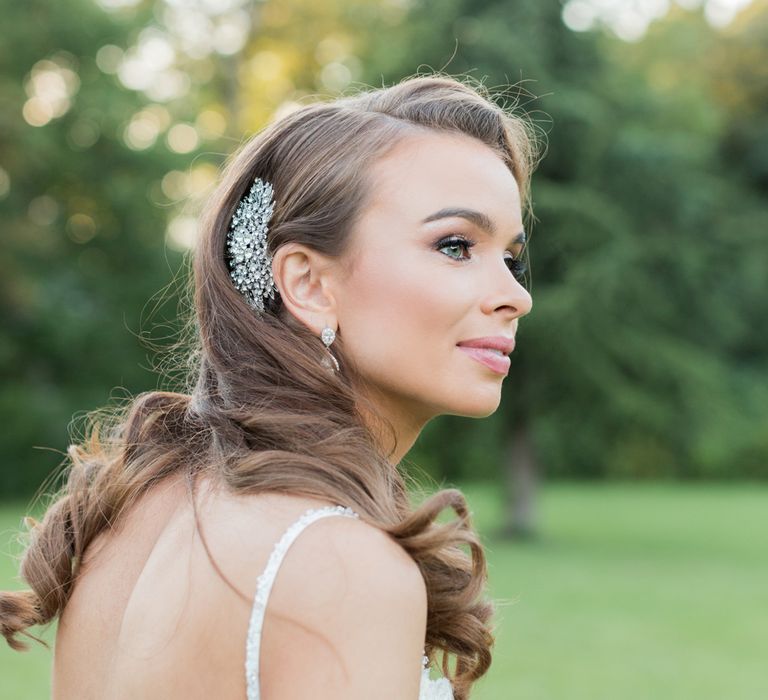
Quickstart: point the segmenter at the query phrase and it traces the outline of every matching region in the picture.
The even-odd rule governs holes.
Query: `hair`
[[[146,391],[115,412],[106,432],[101,421],[93,421],[84,440],[67,448],[66,481],[54,496],[41,522],[32,521],[20,571],[31,590],[0,593],[0,630],[13,649],[27,649],[16,634],[35,639],[26,628],[52,621],[62,612],[75,585],[82,556],[96,536],[112,527],[137,499],[166,477],[184,475],[194,497],[195,476],[214,473],[231,490],[242,493],[280,492],[317,498],[348,506],[396,540],[418,564],[428,591],[426,653],[431,660],[442,649],[442,671],[453,683],[456,700],[467,699],[473,683],[487,671],[492,661],[494,602],[484,596],[488,566],[463,493],[455,488],[440,490],[413,509],[403,475],[383,454],[369,419],[377,414],[358,390],[366,382],[346,355],[341,333],[333,348],[341,369],[331,373],[321,362],[327,352],[318,337],[287,311],[279,296],[268,302],[265,314],[255,313],[233,285],[224,255],[228,227],[235,208],[257,176],[273,184],[276,202],[267,237],[270,253],[287,242],[297,242],[328,256],[343,256],[355,222],[365,207],[373,185],[366,176],[373,163],[406,137],[427,131],[468,135],[491,147],[507,165],[519,185],[524,212],[530,211],[530,179],[537,162],[536,134],[530,121],[498,105],[482,85],[473,86],[447,75],[409,77],[396,84],[304,106],[271,123],[240,147],[225,165],[221,181],[204,208],[193,263],[194,314],[187,320],[191,341],[185,391]],[[447,506],[459,517],[443,525],[434,522]],[[455,673],[451,673],[447,656],[456,655]]]

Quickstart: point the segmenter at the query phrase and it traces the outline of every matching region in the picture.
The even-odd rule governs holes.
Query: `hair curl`
[[[257,175],[273,184],[277,197],[267,242],[272,253],[284,243],[296,241],[329,256],[343,255],[356,217],[363,211],[372,187],[366,176],[372,163],[407,136],[427,130],[468,134],[496,150],[519,184],[524,212],[530,213],[529,185],[537,154],[533,125],[496,104],[487,89],[438,74],[407,78],[397,84],[302,107],[272,123],[245,143],[226,164],[220,184],[206,205],[193,265],[194,316],[188,321],[192,343],[186,392],[156,391],[142,393],[113,416],[108,431],[96,420],[82,443],[68,447],[67,480],[39,523],[35,523],[21,565],[21,575],[32,590],[0,593],[0,630],[13,649],[26,649],[17,633],[35,639],[26,628],[52,621],[63,611],[77,579],[79,564],[89,544],[156,483],[173,474],[195,475],[212,470],[234,492],[276,491],[319,498],[353,507],[364,519],[389,533],[419,565],[428,591],[426,650],[431,660],[442,649],[442,671],[452,681],[456,700],[468,699],[471,686],[491,665],[493,602],[483,597],[487,576],[486,560],[463,495],[458,489],[442,489],[413,510],[403,477],[382,452],[361,413],[359,388],[364,381],[345,352],[341,334],[333,348],[342,370],[333,374],[320,364],[325,350],[316,336],[287,312],[278,295],[263,315],[254,314],[231,282],[223,253],[228,225],[234,209]],[[459,518],[442,526],[434,521],[449,506]],[[450,672],[448,654],[456,656],[455,674]]]

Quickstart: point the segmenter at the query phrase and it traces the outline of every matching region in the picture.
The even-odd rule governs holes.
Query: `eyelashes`
[[[441,250],[445,248],[460,248],[468,252],[476,243],[476,242],[463,236],[452,235],[439,240],[435,246],[436,250]],[[528,269],[527,264],[523,261],[517,258],[511,257],[504,257],[508,264],[508,267],[517,280],[522,281]],[[459,258],[452,255],[447,256],[458,261],[469,259],[467,258]]]

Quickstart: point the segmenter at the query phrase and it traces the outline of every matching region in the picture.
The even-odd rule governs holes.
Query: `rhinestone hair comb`
[[[274,205],[272,184],[257,177],[246,195],[241,199],[232,218],[226,239],[228,264],[234,285],[245,297],[250,306],[260,312],[264,312],[266,299],[275,299],[275,295],[279,293],[274,284],[272,268],[272,257],[268,254],[267,243],[268,224],[273,212]]]

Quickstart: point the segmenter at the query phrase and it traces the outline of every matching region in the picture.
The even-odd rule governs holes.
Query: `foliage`
[[[391,56],[389,80],[419,61],[460,73],[477,71],[491,87],[509,83],[509,66],[520,67],[518,109],[547,131],[547,153],[533,182],[536,222],[531,239],[533,312],[522,321],[502,409],[496,415],[499,437],[521,423],[533,432],[540,469],[554,475],[659,477],[768,476],[765,429],[768,418],[768,354],[760,320],[766,317],[768,279],[760,269],[768,251],[768,212],[764,204],[766,153],[759,145],[765,122],[764,75],[768,5],[761,3],[725,37],[706,23],[701,13],[674,9],[633,46],[604,34],[574,34],[558,21],[559,2],[496,2],[458,4],[453,15],[437,17],[437,2],[421,2],[405,30],[378,36],[371,54]],[[453,440],[453,419],[443,419],[428,427],[424,455],[442,449],[452,472],[474,473],[470,452],[488,427],[464,430],[464,441]],[[456,47],[430,45],[453,30],[457,37]],[[544,94],[536,100],[529,96],[531,77]]]
[[[674,8],[639,41],[631,44],[598,32],[571,32],[561,20],[562,4],[554,0],[418,0],[411,3],[240,1],[192,5],[182,14],[166,0],[74,0],[64,5],[33,0],[22,5],[5,3],[0,56],[5,69],[0,79],[0,185],[4,254],[0,259],[0,365],[2,369],[0,493],[30,493],[61,459],[71,418],[108,403],[112,387],[129,396],[168,380],[155,374],[154,346],[172,343],[179,329],[180,293],[185,277],[184,253],[194,233],[194,218],[226,155],[277,112],[360,85],[390,84],[422,67],[466,75],[492,88],[511,85],[501,100],[531,115],[548,149],[533,183],[535,221],[530,224],[533,311],[522,323],[501,410],[487,423],[445,417],[432,422],[411,457],[442,476],[488,475],[512,426],[528,425],[543,473],[590,476],[767,477],[768,339],[761,326],[768,313],[766,279],[768,152],[765,147],[768,2],[755,2],[724,31],[711,28],[700,13]]]

